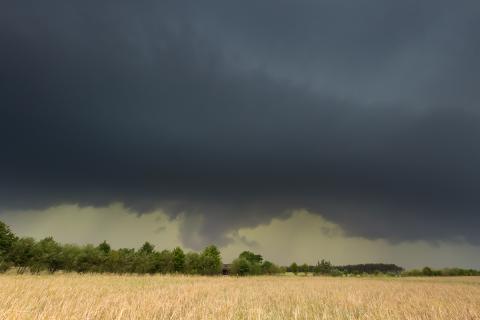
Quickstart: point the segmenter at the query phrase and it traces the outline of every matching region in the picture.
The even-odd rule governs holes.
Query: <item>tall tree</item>
[[[26,269],[30,267],[33,261],[34,255],[35,240],[32,238],[21,238],[15,241],[13,246],[9,255],[10,259],[14,264],[14,265],[18,267],[17,272],[20,273],[24,273]]]
[[[172,252],[173,257],[174,271],[180,273],[184,271],[185,267],[185,255],[183,251],[180,247],[176,247]]]
[[[263,260],[263,258],[261,255],[248,251],[243,251],[239,256],[239,258],[243,258],[250,262],[250,263],[257,264],[261,264]]]
[[[190,274],[200,274],[202,269],[201,263],[201,259],[199,254],[195,252],[190,252],[186,254],[185,259],[185,273]]]
[[[0,222],[0,257],[2,257],[7,258],[8,254],[12,248],[12,247],[16,240],[17,242],[17,238],[6,224],[1,221]]]
[[[139,252],[145,254],[150,254],[154,252],[154,245],[153,245],[147,241],[147,242],[144,243],[140,249]]]
[[[155,252],[153,255],[155,272],[166,273],[172,273],[174,270],[174,264],[173,255],[171,251],[167,250],[164,250],[160,252]]]
[[[221,274],[222,265],[221,256],[219,251],[216,246],[210,245],[204,249],[201,255],[202,274],[208,275]]]
[[[52,237],[48,237],[43,239],[36,244],[34,250],[34,257],[33,262],[31,267],[33,272],[38,272],[43,270],[47,270],[52,273],[64,267],[63,266],[62,248]]]
[[[293,262],[290,267],[290,271],[294,273],[296,276],[298,273],[298,267],[297,263]]]
[[[104,253],[104,254],[108,254],[111,250],[111,246],[105,241],[107,240],[105,240],[97,246],[97,249]]]

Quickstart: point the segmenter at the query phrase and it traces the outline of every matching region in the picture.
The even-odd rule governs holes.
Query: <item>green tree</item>
[[[430,267],[424,267],[422,270],[422,274],[425,276],[432,276],[434,272],[433,271]]]
[[[159,272],[165,274],[174,272],[175,269],[174,264],[173,253],[168,250],[164,250],[160,252],[156,252],[153,254],[153,258],[154,268],[155,272]]]
[[[27,268],[31,266],[34,256],[35,239],[29,237],[27,238],[21,238],[14,242],[9,255],[9,258],[17,268],[17,273],[21,274],[25,272]]]
[[[283,271],[278,266],[273,263],[269,261],[264,261],[261,266],[261,270],[262,274],[275,274],[280,273]]]
[[[322,258],[321,262],[317,262],[317,264],[314,269],[314,273],[317,275],[324,275],[329,274],[333,271],[333,267],[330,262],[323,259]]]
[[[34,247],[34,253],[32,261],[30,267],[32,272],[37,273],[43,270],[47,270],[52,273],[63,268],[62,247],[51,237],[47,237],[36,243]]]
[[[219,251],[216,246],[210,245],[204,249],[200,257],[201,263],[201,273],[207,275],[211,275],[220,274],[222,269],[222,265],[221,256]]]
[[[254,264],[261,264],[263,260],[263,258],[261,255],[248,251],[243,251],[239,256],[239,258],[241,258],[245,259],[251,263]]]
[[[107,272],[121,273],[119,274],[130,273],[135,272],[135,268],[137,263],[136,258],[137,260],[136,254],[134,249],[122,248],[118,250],[112,250],[110,251],[104,264],[104,270]]]
[[[97,246],[97,249],[105,254],[107,254],[111,251],[111,247],[105,240]]]
[[[293,262],[290,267],[290,271],[294,273],[296,276],[298,273],[298,265],[294,262]]]
[[[232,262],[230,273],[233,274],[241,276],[247,275],[251,273],[251,264],[248,260],[243,257],[240,257],[236,259]]]
[[[308,264],[305,263],[299,267],[299,271],[304,273],[306,275],[308,274],[309,268]]]
[[[142,246],[139,251],[141,253],[148,254],[152,254],[154,251],[154,245],[153,245],[147,241]]]
[[[140,251],[134,255],[133,265],[133,269],[132,271],[139,274],[151,273],[155,273],[155,263],[154,254],[152,253],[147,253]]]
[[[82,273],[93,272],[102,272],[102,267],[101,263],[102,261],[101,252],[97,248],[92,245],[88,245],[81,247],[78,255],[76,258],[75,271]]]
[[[190,252],[186,254],[185,259],[185,273],[190,274],[200,274],[202,270],[201,259],[199,254],[195,252]]]
[[[77,260],[79,255],[81,254],[82,250],[78,245],[68,244],[67,244],[62,247],[62,255],[63,265],[64,271],[69,272],[71,272],[76,271],[77,267]]]
[[[0,222],[0,257],[2,257],[6,260],[7,260],[10,252],[14,244],[18,239],[17,238],[6,224],[1,221]]]
[[[262,264],[263,260],[263,257],[250,251],[243,251],[239,256],[239,257],[232,262],[231,273],[238,275],[256,275],[261,274],[265,271]],[[264,267],[270,267],[267,263]]]
[[[276,267],[272,262],[268,261],[264,261],[261,266],[261,270],[262,274],[272,274],[277,273],[275,270]]]
[[[180,273],[184,272],[185,266],[185,255],[183,251],[180,247],[176,247],[172,252],[173,257],[174,271]]]

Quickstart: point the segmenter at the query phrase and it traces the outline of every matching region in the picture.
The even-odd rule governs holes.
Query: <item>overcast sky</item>
[[[0,4],[0,215],[17,233],[39,236],[52,235],[65,242],[97,242],[106,239],[118,246],[135,246],[149,238],[159,247],[181,245],[195,251],[212,242],[222,247],[228,260],[246,247],[284,263],[293,260],[311,261],[326,256],[336,263],[393,261],[406,266],[469,266],[480,268],[480,165],[480,115],[477,104],[480,99],[480,4],[476,1],[294,0],[232,1],[45,1],[7,1]],[[282,228],[291,230],[293,238],[309,240],[285,243]],[[132,228],[130,236],[119,236]]]

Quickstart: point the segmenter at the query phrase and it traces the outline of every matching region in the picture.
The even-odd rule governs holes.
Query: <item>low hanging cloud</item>
[[[435,241],[461,238],[478,245],[480,171],[478,92],[479,74],[478,3],[463,1],[453,4],[446,1],[372,1],[367,4],[345,1],[245,1],[242,6],[224,1],[148,2],[138,4],[120,1],[61,3],[46,1],[31,3],[5,3],[0,5],[0,205],[2,212],[46,208],[61,204],[100,207],[119,202],[141,214],[161,209],[172,218],[185,216],[181,241],[194,249],[210,242],[225,245],[232,241],[227,235],[241,228],[254,227],[275,218],[288,218],[293,210],[302,208],[317,212],[341,226],[350,235],[394,241],[420,240]]]

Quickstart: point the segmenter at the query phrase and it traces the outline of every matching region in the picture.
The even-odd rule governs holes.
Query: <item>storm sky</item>
[[[66,229],[72,219],[93,221],[107,209],[109,217],[94,232],[85,227],[82,234],[61,240],[87,242],[103,240],[102,232],[115,238],[119,217],[130,216],[139,223],[159,214],[166,222],[152,234],[170,234],[158,246],[178,244],[196,250],[211,242],[225,248],[250,248],[283,261],[293,258],[307,260],[323,253],[290,248],[290,253],[276,253],[273,244],[262,247],[260,237],[281,238],[281,223],[291,223],[297,235],[306,232],[329,248],[342,243],[343,256],[330,256],[346,262],[387,259],[414,266],[425,251],[439,250],[431,264],[480,266],[480,260],[467,258],[480,254],[480,113],[477,105],[480,100],[480,4],[476,1],[295,0],[231,1],[5,1],[0,4],[0,217],[17,229],[40,235],[38,217],[48,222],[44,229],[61,238],[59,220]],[[325,223],[337,231],[338,240],[332,241]],[[131,240],[132,246],[143,240],[140,230]],[[384,249],[381,254],[370,245],[380,240]],[[318,233],[307,219],[318,219]],[[362,258],[355,255],[363,250],[370,253]],[[136,224],[124,217],[129,226]]]

